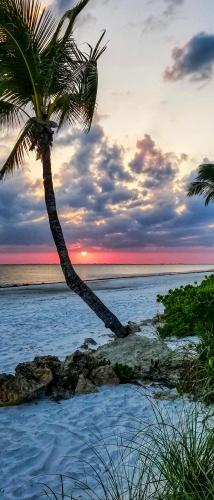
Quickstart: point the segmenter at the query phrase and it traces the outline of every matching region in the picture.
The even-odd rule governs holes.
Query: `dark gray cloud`
[[[67,132],[57,138],[59,144],[74,144],[74,151],[70,161],[63,164],[55,179],[57,183],[56,193],[57,203],[66,239],[69,244],[79,244],[91,247],[95,246],[108,249],[130,249],[137,250],[150,246],[170,248],[214,245],[214,231],[208,227],[214,221],[213,206],[205,208],[201,199],[196,198],[190,199],[186,198],[185,190],[190,178],[177,182],[176,176],[180,162],[188,157],[182,154],[180,158],[173,153],[162,152],[150,135],[146,135],[137,144],[135,155],[127,166],[124,148],[109,143],[100,124],[96,123],[92,128],[91,134],[87,135]],[[42,186],[42,181],[32,182],[21,172],[0,186],[0,249],[33,247],[35,252],[38,244],[54,248],[47,219],[43,197],[35,195]],[[182,205],[186,205],[185,210],[178,210]]]
[[[172,52],[172,57],[173,61],[172,65],[166,68],[164,75],[165,80],[175,81],[180,80],[189,75],[194,80],[200,81],[203,80],[207,80],[211,78],[213,74],[214,56],[214,35],[201,32],[191,38],[185,46],[181,47],[175,47]]]
[[[148,189],[159,188],[164,185],[168,182],[173,180],[178,169],[181,159],[172,153],[166,153],[162,152],[160,148],[157,148],[155,143],[150,135],[146,134],[143,139],[137,142],[137,151],[134,158],[129,165],[132,171],[138,174],[143,174],[147,177],[144,182],[144,187]]]

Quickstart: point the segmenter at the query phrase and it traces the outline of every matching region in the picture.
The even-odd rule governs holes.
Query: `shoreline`
[[[96,277],[83,280],[88,283],[93,282],[107,281],[112,280],[129,279],[135,279],[151,277],[172,276],[180,275],[199,274],[214,273],[214,267],[213,269],[203,270],[184,271],[176,272],[170,272],[156,273],[135,275],[135,274],[131,275],[117,276],[99,277],[101,278]],[[55,282],[39,282],[37,283],[7,284],[0,285],[0,290],[12,288],[20,288],[34,286],[40,286],[55,285],[66,284],[66,281],[57,281]]]

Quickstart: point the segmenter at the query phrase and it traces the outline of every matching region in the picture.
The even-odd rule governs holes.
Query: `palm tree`
[[[204,197],[205,199],[205,203],[206,207],[208,205],[210,201],[214,201],[214,164],[210,163],[208,164],[206,163],[199,166],[198,173],[195,181],[190,184],[189,183],[188,189],[188,193],[187,191],[188,196],[200,195]]]
[[[0,0],[0,125],[11,127],[24,123],[18,139],[7,160],[0,171],[0,179],[3,180],[6,175],[12,173],[23,165],[25,153],[29,151],[35,151],[38,159],[42,161],[45,199],[50,227],[66,282],[69,288],[80,296],[104,323],[106,327],[111,329],[117,337],[124,337],[130,333],[128,326],[123,326],[117,318],[79,277],[75,271],[71,263],[57,212],[51,169],[51,150],[53,142],[54,131],[58,131],[64,124],[71,125],[79,122],[85,131],[89,131],[95,109],[98,83],[97,62],[106,47],[101,45],[105,32],[100,38],[94,49],[90,45],[87,55],[77,47],[73,37],[73,26],[78,15],[90,0],[82,0],[72,9],[66,12],[57,25],[50,10],[41,7],[39,0]]]

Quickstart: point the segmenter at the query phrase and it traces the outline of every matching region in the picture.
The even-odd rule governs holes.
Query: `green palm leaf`
[[[2,99],[0,99],[0,127],[15,127],[20,124],[23,119],[23,114],[19,107],[14,104]]]
[[[29,120],[21,132],[16,143],[11,152],[8,158],[4,164],[0,171],[0,180],[3,180],[5,176],[14,172],[14,170],[20,168],[24,162],[25,154],[29,151],[31,144],[33,133],[33,128],[34,124],[32,120]]]
[[[205,205],[209,205],[210,201],[214,201],[214,164],[210,163],[211,164],[203,164],[199,167],[198,172],[198,174],[195,181],[191,183],[188,187],[188,191],[187,194],[190,198],[190,196],[199,195],[204,197],[205,199]]]
[[[74,24],[76,20],[77,17],[87,4],[88,4],[90,0],[81,0],[75,7],[65,12],[65,13],[60,21],[54,34],[52,40],[52,44],[53,44],[57,41],[60,36],[63,26],[68,19],[70,21],[69,22],[64,34],[62,38],[63,44],[65,44],[69,38],[73,30]]]
[[[62,99],[56,100],[57,103],[54,109],[58,113],[59,119],[59,127],[61,127],[65,121],[71,124],[75,123],[77,121],[83,125],[84,129],[88,131],[90,128],[93,117],[96,104],[98,85],[98,80],[97,61],[101,55],[106,50],[106,46],[101,46],[101,43],[106,32],[104,31],[98,41],[94,49],[90,46],[90,50],[89,54],[81,52],[73,42],[71,56],[75,58],[75,63],[71,62],[73,65],[73,76],[71,88],[71,92],[64,95]]]
[[[24,105],[31,101],[33,96],[33,103],[37,116],[41,115],[40,110],[40,100],[41,90],[39,74],[40,74],[40,51],[45,45],[53,33],[54,22],[49,11],[41,10],[41,4],[36,0],[1,0],[0,7],[0,94],[1,95],[9,89],[16,98]]]

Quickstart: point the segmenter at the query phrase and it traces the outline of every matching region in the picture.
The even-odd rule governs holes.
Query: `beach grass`
[[[103,500],[210,500],[214,498],[214,439],[213,418],[211,413],[203,407],[199,411],[198,406],[193,409],[188,405],[183,408],[176,421],[167,420],[165,413],[152,403],[154,411],[154,424],[143,422],[135,434],[131,432],[118,441],[116,453],[117,461],[113,452],[114,459],[105,442],[94,448],[94,455],[93,464],[80,464],[80,474],[78,479],[74,476],[59,476],[59,489],[54,491],[46,484],[45,493],[48,498],[58,500],[82,498],[80,499]]]

